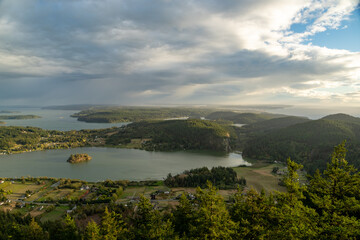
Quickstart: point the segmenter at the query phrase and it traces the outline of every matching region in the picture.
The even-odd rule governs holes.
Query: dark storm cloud
[[[0,92],[0,100],[10,102],[15,100],[38,103],[75,103],[105,103],[138,104],[163,101],[172,102],[192,101],[201,102],[235,99],[237,95],[272,87],[284,87],[304,90],[321,86],[306,83],[313,79],[335,81],[340,74],[348,69],[343,59],[348,57],[348,53],[326,54],[317,49],[303,45],[289,47],[280,42],[283,32],[306,3],[299,1],[292,3],[280,0],[262,1],[203,0],[199,1],[189,0],[176,1],[164,0],[107,0],[103,1],[87,0],[64,0],[60,1],[30,0],[2,0],[0,4],[0,81],[2,85]],[[283,14],[271,14],[283,8]],[[352,78],[344,75],[343,81]]]

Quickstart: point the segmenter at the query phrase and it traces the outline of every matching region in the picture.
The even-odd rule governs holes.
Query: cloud
[[[360,53],[314,46],[304,42],[312,36],[328,29],[339,29],[357,7],[358,2],[354,0],[297,0],[293,1],[279,0],[240,1],[226,0],[155,0],[150,2],[146,0],[75,0],[50,1],[38,0],[1,0],[0,6],[0,100],[8,105],[17,102],[40,104],[94,103],[130,104],[173,103],[213,103],[235,104],[274,103],[312,101],[316,103],[347,101],[360,102],[359,89]],[[292,32],[290,26],[295,23],[307,24],[304,32]]]

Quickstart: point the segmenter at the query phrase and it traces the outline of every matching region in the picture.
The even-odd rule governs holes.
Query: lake
[[[117,180],[125,179],[130,180],[161,180],[166,177],[168,173],[176,174],[194,168],[206,166],[210,168],[216,166],[234,167],[240,165],[252,165],[242,159],[241,154],[233,153],[222,155],[206,152],[186,152],[182,151],[176,152],[150,152],[142,150],[130,149],[108,148],[98,148],[93,147],[86,148],[51,150],[8,155],[0,155],[0,177],[45,176],[60,178],[65,178],[80,179],[88,181],[100,181],[108,179]],[[75,164],[71,164],[66,161],[70,155],[77,153],[88,153],[93,158],[88,162]]]
[[[0,177],[43,176],[79,179],[90,181],[99,181],[107,179],[147,180],[152,179],[162,179],[166,177],[168,173],[176,174],[189,169],[206,166],[210,168],[216,166],[222,166],[231,167],[246,164],[251,165],[242,159],[242,155],[233,153],[226,155],[222,155],[206,152],[150,152],[141,150],[112,148],[79,148],[75,149],[71,149],[51,150],[8,155],[0,155]],[[36,108],[13,108],[0,107],[0,111],[5,110],[18,111],[18,113],[4,114],[2,115],[22,115],[33,114],[43,117],[39,119],[13,120],[5,120],[4,126],[31,126],[51,130],[58,130],[62,131],[88,129],[92,129],[109,128],[114,126],[119,127],[128,123],[89,123],[77,121],[77,119],[69,116],[79,111],[61,110],[52,110]],[[71,164],[66,162],[67,158],[73,153],[88,153],[93,159],[87,163]]]
[[[37,127],[49,130],[54,130],[67,131],[71,130],[92,129],[97,129],[114,127],[119,127],[129,123],[89,123],[77,121],[77,119],[69,116],[80,111],[62,110],[52,110],[37,108],[13,108],[0,107],[0,111],[5,110],[18,111],[18,113],[1,113],[0,115],[37,115],[43,118],[35,119],[13,120],[0,120],[6,122],[6,124],[1,124],[0,126],[30,126]]]

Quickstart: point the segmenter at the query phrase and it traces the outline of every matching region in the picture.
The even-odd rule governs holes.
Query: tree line
[[[240,185],[245,186],[247,181],[242,176],[239,180],[237,174],[233,168],[218,166],[220,167],[214,167],[210,170],[206,167],[198,168],[185,171],[183,173],[172,176],[170,173],[164,181],[164,183],[169,187],[206,187],[207,182],[211,182],[215,186],[221,189],[232,188]]]

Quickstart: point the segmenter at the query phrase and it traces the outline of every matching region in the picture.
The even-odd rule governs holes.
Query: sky
[[[257,104],[288,104],[292,105],[355,107],[360,105],[360,12],[358,0],[165,0],[15,0],[0,0],[0,105],[17,105],[108,104],[131,105],[198,104],[236,105]]]

